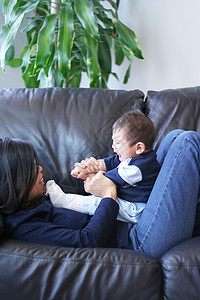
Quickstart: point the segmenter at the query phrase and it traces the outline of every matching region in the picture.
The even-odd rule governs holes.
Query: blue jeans
[[[139,252],[145,253],[155,257],[160,257],[168,250],[177,244],[192,237],[192,235],[195,219],[196,209],[199,197],[200,171],[200,134],[192,131],[174,130],[167,135],[161,144],[157,152],[157,159],[162,166],[159,174],[148,201],[146,206],[137,224],[132,227],[129,234],[133,249]]]

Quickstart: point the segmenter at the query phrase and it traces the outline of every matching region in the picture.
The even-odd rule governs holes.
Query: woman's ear
[[[140,155],[145,152],[146,148],[144,143],[142,142],[138,142],[137,144],[136,142],[135,149],[136,155]]]

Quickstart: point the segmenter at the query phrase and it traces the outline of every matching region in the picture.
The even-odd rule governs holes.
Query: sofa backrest
[[[140,109],[144,99],[144,94],[138,90],[131,91],[78,88],[49,88],[45,89],[4,89],[0,90],[0,137],[7,136],[13,138],[18,138],[31,141],[39,157],[43,170],[45,180],[53,178],[66,192],[77,193],[84,193],[82,181],[74,179],[70,176],[70,171],[73,167],[75,162],[79,161],[87,157],[93,156],[99,158],[111,155],[113,153],[111,147],[112,141],[111,137],[113,124],[120,115],[134,106]]]
[[[148,114],[155,126],[157,131],[157,136],[154,147],[157,149],[166,134],[172,130],[177,129],[192,130],[200,132],[200,87],[189,87],[191,88],[171,89],[160,91],[149,91],[145,100],[147,106]]]
[[[141,108],[145,108],[149,116],[154,123],[157,131],[157,137],[155,143],[155,149],[157,149],[164,137],[169,131],[179,128],[187,130],[194,130],[200,132],[200,87],[190,87],[192,88],[172,89],[160,91],[149,91],[145,100],[143,92],[139,90],[128,91],[120,90],[108,90],[92,88],[65,88],[23,89],[0,89],[0,137],[5,136],[24,139],[28,140],[32,142],[39,156],[45,179],[49,179],[54,178],[59,185],[67,192],[76,193],[84,193],[82,181],[74,179],[70,175],[70,171],[73,167],[75,162],[91,156],[98,158],[112,155],[111,143],[112,125],[119,116],[125,111],[133,107]]]

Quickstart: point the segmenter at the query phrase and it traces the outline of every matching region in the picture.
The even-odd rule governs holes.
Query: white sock
[[[49,180],[46,184],[47,190],[47,194],[48,192],[51,201],[54,207],[60,207],[69,209],[77,211],[82,212],[83,201],[82,197],[84,197],[82,195],[72,194],[65,194],[60,187],[56,184],[54,180]]]

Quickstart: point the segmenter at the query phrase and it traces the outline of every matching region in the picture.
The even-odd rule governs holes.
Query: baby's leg
[[[137,222],[143,211],[146,205],[145,203],[135,203],[124,200],[117,197],[117,199],[116,200],[119,206],[119,210],[118,214],[117,219],[118,220],[125,222],[137,223]],[[95,211],[101,200],[101,199],[102,198],[91,195],[89,196],[84,196],[82,205],[82,212],[91,215],[93,215]]]
[[[118,197],[116,201],[117,201],[119,205],[119,211],[117,219],[124,222],[137,223],[146,205],[146,203],[136,202],[130,202],[119,198]]]
[[[82,197],[84,197],[84,196],[76,194],[65,194],[60,187],[56,184],[54,180],[51,180],[46,183],[47,190],[47,194],[48,192],[51,201],[54,207],[60,207],[75,210],[81,212],[82,212],[82,201],[83,203]]]
[[[91,195],[87,196],[76,194],[68,194],[64,193],[60,187],[56,184],[54,180],[51,180],[46,183],[47,191],[47,192],[54,207],[60,207],[74,210],[90,215],[94,215],[95,211],[99,204],[102,198]]]
[[[60,187],[56,184],[54,180],[51,180],[46,183],[47,188],[47,192],[54,207],[60,207],[70,209],[84,213],[90,215],[94,215],[95,212],[101,200],[101,197],[97,197],[93,195],[86,196],[82,195],[74,194],[65,194]],[[142,212],[145,207],[145,203],[132,203],[122,199],[117,198],[117,202],[119,205],[119,211],[117,219],[121,221],[126,222],[136,223],[141,215]]]

